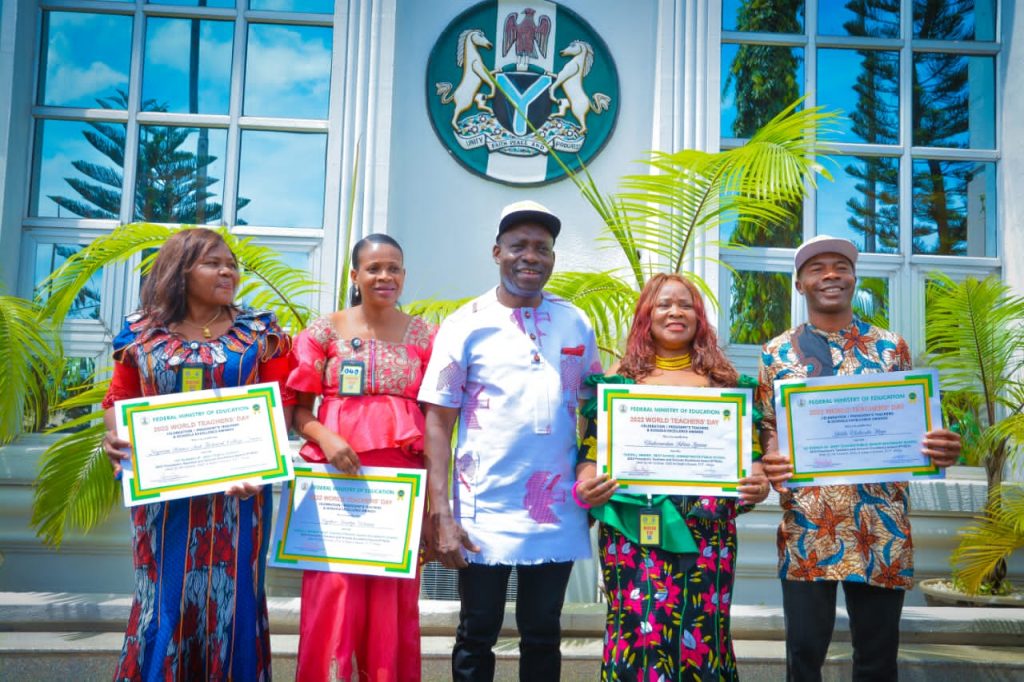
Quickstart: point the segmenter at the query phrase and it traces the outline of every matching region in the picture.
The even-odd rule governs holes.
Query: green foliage
[[[37,533],[48,544],[59,547],[67,529],[72,528],[86,532],[106,519],[119,498],[119,487],[113,477],[109,461],[98,445],[104,432],[103,411],[97,408],[107,390],[109,381],[99,381],[78,392],[56,406],[68,412],[85,409],[86,413],[61,425],[55,432],[67,432],[45,451],[40,462],[40,472],[37,480],[31,522]]]
[[[961,540],[951,559],[954,566],[957,583],[969,594],[1006,594],[1012,590],[1008,581],[991,581],[990,576],[1004,570],[1006,559],[1016,550],[1024,547],[1024,488],[1019,484],[1004,484],[1001,490],[993,490],[984,513],[961,531]]]
[[[1024,373],[1024,297],[1014,295],[1010,287],[993,274],[981,281],[970,277],[958,283],[942,273],[932,272],[928,283],[927,348],[932,364],[942,372],[943,387],[947,391],[944,403],[946,414],[953,417],[953,424],[967,440],[971,457],[985,466],[988,485],[988,501],[984,516],[977,520],[973,530],[964,534],[954,558],[956,575],[972,589],[999,589],[1006,575],[1006,559],[1019,545],[1008,539],[994,543],[989,530],[1007,527],[1008,520],[1018,524],[1024,523],[1024,506],[1004,495],[1002,479],[1005,466],[1019,459],[1024,438]],[[986,571],[980,576],[976,574],[982,565]]]
[[[471,300],[472,296],[460,299],[452,300],[424,299],[416,301],[403,305],[402,308],[407,314],[419,316],[427,320],[437,324],[454,312],[460,307]]]
[[[50,401],[53,383],[40,379],[59,375],[63,354],[57,327],[36,303],[12,296],[0,295],[0,356],[3,360],[0,364],[0,444],[8,443],[23,431],[27,414],[39,415]]]
[[[734,343],[759,345],[785,331],[790,325],[790,292],[792,288],[791,276],[787,273],[763,272],[733,272],[732,291],[730,310],[731,324],[727,341]]]
[[[598,346],[607,361],[614,357],[621,357],[620,339],[624,339],[629,327],[639,293],[625,281],[611,273],[589,273],[567,272],[554,274],[546,287],[549,291],[575,305],[586,314],[595,330]]]

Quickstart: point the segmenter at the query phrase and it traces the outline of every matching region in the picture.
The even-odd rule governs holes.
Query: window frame
[[[719,34],[719,41],[708,41],[719,74],[731,65],[722,62],[722,44],[757,44],[803,48],[804,55],[802,91],[806,94],[805,107],[816,106],[817,50],[823,48],[895,50],[899,52],[899,144],[832,143],[830,156],[841,163],[844,156],[885,156],[899,159],[900,236],[899,254],[861,253],[857,268],[857,276],[881,276],[889,278],[889,328],[903,335],[914,352],[924,352],[924,284],[928,272],[939,269],[955,277],[1001,275],[1005,228],[1002,201],[996,197],[995,257],[912,253],[913,161],[921,159],[986,162],[994,163],[994,187],[1002,188],[1002,93],[997,85],[1002,77],[1001,8],[996,4],[995,41],[913,40],[912,0],[901,0],[900,39],[886,38],[817,35],[819,0],[805,0],[804,35],[722,30],[722,3],[714,3],[719,11],[718,22],[710,22]],[[993,58],[994,77],[991,107],[994,112],[994,149],[914,146],[910,137],[912,119],[913,55],[924,52],[953,53],[966,56],[989,56]],[[731,276],[727,267],[760,271],[791,271],[794,248],[749,247],[739,250],[722,247],[717,255],[721,259],[719,293],[722,302],[720,330],[728,330],[731,324],[728,301]],[[816,236],[817,194],[812,188],[804,202],[802,216],[802,240]],[[728,351],[742,371],[751,371],[750,358],[758,355],[759,347],[752,344],[728,344]],[[801,297],[793,292],[791,316],[794,325],[806,321],[806,308]],[[709,98],[707,116],[721,122],[721,98]],[[720,147],[724,149],[738,147],[747,140],[727,136],[721,130]]]

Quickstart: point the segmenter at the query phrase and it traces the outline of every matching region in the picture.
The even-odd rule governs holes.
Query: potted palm
[[[982,513],[961,531],[959,544],[951,558],[953,580],[934,579],[921,582],[926,599],[945,602],[966,603],[968,594],[980,597],[969,602],[975,605],[1003,605],[1024,606],[1024,593],[1016,593],[1007,578],[1007,561],[1014,550],[1024,547],[1024,485],[1003,480],[1006,469],[1020,460],[1024,435],[1024,297],[1018,296],[994,274],[982,280],[970,278],[958,283],[940,272],[929,276],[927,346],[932,365],[941,371],[946,413],[954,427],[962,431],[966,463],[985,467],[988,501]]]

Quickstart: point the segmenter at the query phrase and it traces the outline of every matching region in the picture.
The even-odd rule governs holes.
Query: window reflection
[[[118,123],[48,120],[39,120],[36,125],[32,190],[29,215],[44,217],[75,217],[109,219],[119,219],[120,211],[126,129],[125,125]]]
[[[91,388],[94,382],[96,369],[96,363],[93,358],[79,357],[66,357],[60,383],[57,389],[56,400],[49,412],[49,417],[46,424],[47,428],[55,428],[89,413],[94,408],[88,405],[73,407],[66,410],[52,409],[85,389]],[[77,432],[88,428],[89,424],[85,423],[61,429],[63,433]]]
[[[913,0],[913,38],[944,40],[970,40],[989,41],[994,40],[995,28],[995,0]]]
[[[912,109],[913,123],[913,144],[917,146],[930,146],[986,148],[994,148],[994,123],[995,119],[994,94],[994,58],[981,56],[971,57],[947,53],[915,53],[913,57],[914,105]]]
[[[49,275],[64,264],[70,257],[81,249],[81,245],[43,243],[35,247],[33,280],[36,284],[36,296],[42,301],[48,300],[53,292],[53,283],[43,283]],[[68,319],[98,319],[101,299],[101,272],[97,272],[80,291],[68,313]]]
[[[822,181],[817,188],[816,223],[817,233],[844,237],[854,242],[862,252],[895,253],[899,251],[899,162],[898,158],[874,157],[833,157],[841,165],[839,170],[833,170],[834,182]]]
[[[141,126],[139,134],[137,172],[134,215],[136,220],[171,223],[213,224],[222,222],[223,183],[227,135],[225,130],[166,126]],[[247,200],[239,198],[239,206],[244,206]]]
[[[773,117],[803,94],[803,48],[796,48],[749,44],[722,44],[722,87],[721,132],[724,137],[749,137]]]
[[[829,109],[840,109],[847,115],[836,124],[837,140],[847,142],[860,142],[882,144],[899,144],[899,53],[894,51],[830,49],[819,49],[817,66],[819,73],[828,75],[819,80],[818,103]]]
[[[172,5],[183,6],[195,6],[221,8],[234,8],[236,4],[235,0],[147,0],[148,4]],[[244,1],[242,5],[244,9]]]
[[[239,179],[239,196],[250,197],[251,202],[239,206],[239,217],[253,225],[287,227],[322,227],[326,165],[326,134],[312,134],[254,131],[242,131]]]
[[[792,276],[787,273],[751,271],[732,272],[730,296],[730,320],[729,343],[761,345],[789,328],[791,321],[790,311],[792,290]]]
[[[900,0],[860,0],[854,3],[847,0],[818,0],[818,31],[819,35],[840,36],[853,36],[887,38],[898,38],[900,34]]]
[[[804,21],[804,0],[723,0],[722,7],[723,14],[722,18],[723,30],[732,31],[754,31],[780,33],[802,33]]]
[[[862,320],[879,327],[888,328],[889,324],[889,278],[877,277],[858,277],[857,285],[852,302],[853,310]]]
[[[995,164],[987,163],[914,159],[913,164],[913,253],[996,257],[995,216],[996,199]]]
[[[247,54],[244,105],[244,115],[318,119],[326,119],[328,114],[332,38],[332,28],[326,27],[250,24]]]
[[[251,10],[268,11],[283,11],[309,13],[323,13],[332,14],[334,10],[334,4],[333,0],[250,0],[249,5]]]
[[[231,22],[194,19],[173,19],[152,17],[147,20],[143,77],[143,99],[159,101],[165,111],[212,114],[227,114],[229,110],[230,80],[231,75],[233,26]]]
[[[77,107],[96,107],[101,99],[116,99],[117,92],[126,92],[128,88],[132,34],[132,16],[123,15],[49,11],[43,13],[42,44],[39,72],[40,83],[36,101],[42,105]]]

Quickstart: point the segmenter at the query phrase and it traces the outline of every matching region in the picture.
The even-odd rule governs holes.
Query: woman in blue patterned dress
[[[599,549],[608,608],[601,680],[670,680],[730,682],[738,678],[731,637],[729,616],[737,547],[735,519],[738,509],[737,498],[708,496],[630,495],[616,493],[617,482],[596,474],[596,404],[592,401],[580,410],[587,419],[586,434],[581,449],[573,497],[599,520]],[[589,376],[586,383],[630,383],[694,387],[755,386],[753,378],[745,384],[718,346],[716,335],[706,316],[700,293],[693,283],[677,275],[660,274],[651,278],[641,292],[622,360],[605,376]],[[738,504],[747,505],[763,501],[770,490],[758,461],[757,438],[753,475],[740,480]],[[661,542],[656,546],[640,545],[638,530],[639,510],[650,505],[661,513]]]
[[[272,507],[270,486],[242,484],[223,494],[211,494],[133,507],[130,511],[136,586],[123,648],[114,676],[114,680],[270,680],[270,651],[264,576]],[[198,228],[179,231],[164,243],[141,292],[141,310],[129,316],[114,343],[114,374],[105,402],[107,431],[102,444],[117,474],[129,444],[115,435],[114,400],[181,392],[184,371],[201,380],[202,388],[229,387],[278,380],[283,391],[291,342],[271,313],[240,307],[233,302],[240,278],[236,259],[221,237],[210,229]]]

